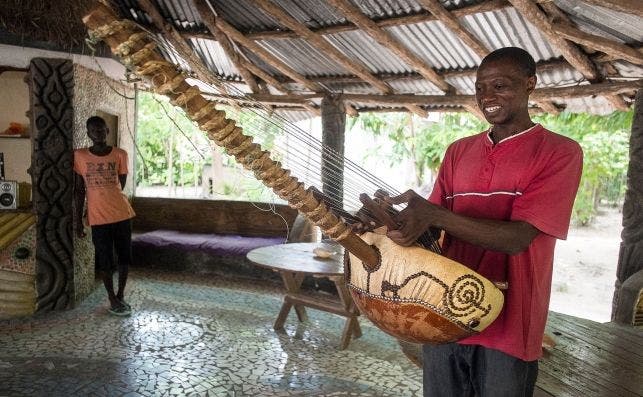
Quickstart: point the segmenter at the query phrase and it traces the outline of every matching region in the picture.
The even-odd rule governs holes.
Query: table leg
[[[300,273],[283,271],[280,274],[284,283],[287,293],[286,297],[284,299],[284,304],[282,307],[282,312],[284,309],[284,307],[288,298],[288,294],[293,294],[298,292],[304,279],[304,274]],[[304,306],[295,303],[294,307],[299,321],[303,322],[308,320],[307,314]],[[292,307],[292,303],[289,303],[289,306],[284,316],[284,321],[287,316],[291,305]],[[283,321],[282,324],[283,327]]]
[[[361,328],[358,320],[359,312],[352,299],[350,292],[347,287],[343,276],[331,277],[331,279],[335,284],[340,301],[344,309],[351,314],[346,321],[342,335],[340,347],[342,350],[346,348],[350,342],[352,336],[356,339],[362,336]]]
[[[292,303],[285,297],[281,308],[278,316],[273,326],[273,329],[278,330],[283,330],[285,321],[289,313],[292,306]]]

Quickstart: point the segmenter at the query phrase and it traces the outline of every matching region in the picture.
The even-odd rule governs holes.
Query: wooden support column
[[[632,324],[634,307],[638,302],[643,285],[643,218],[643,160],[643,90],[639,89],[636,96],[635,109],[630,140],[630,158],[627,179],[627,189],[623,209],[623,229],[621,235],[622,241],[620,247],[613,303],[612,320],[621,323]]]
[[[321,106],[322,130],[322,140],[323,146],[321,164],[321,168],[322,189],[323,193],[332,199],[331,206],[343,207],[343,181],[345,130],[346,119],[345,106],[340,96],[334,95],[327,95],[322,99]]]

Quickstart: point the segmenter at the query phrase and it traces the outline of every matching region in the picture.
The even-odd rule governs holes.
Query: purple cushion
[[[144,245],[156,247],[174,248],[184,250],[194,250],[203,251],[215,255],[235,255],[244,256],[253,249],[260,247],[286,243],[285,237],[253,237],[234,235],[206,234],[188,233],[170,230],[157,230],[132,236],[132,243],[134,246],[139,245]]]

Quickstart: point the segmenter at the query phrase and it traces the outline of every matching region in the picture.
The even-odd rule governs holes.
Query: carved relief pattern
[[[619,300],[618,297],[621,285],[632,275],[643,268],[643,219],[643,101],[643,90],[638,90],[636,97],[635,108],[630,141],[630,158],[627,179],[627,189],[623,209],[623,229],[621,235],[622,240],[619,255],[616,286],[614,298],[614,310]]]
[[[34,186],[34,205],[37,215],[36,282],[38,310],[64,309],[72,302],[73,294],[72,188],[73,184],[73,156],[72,145],[73,123],[73,64],[69,60],[37,58],[32,60],[30,67],[31,119],[33,142],[33,153],[31,173]]]

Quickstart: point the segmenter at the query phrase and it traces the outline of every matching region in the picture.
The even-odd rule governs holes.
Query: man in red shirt
[[[527,52],[519,48],[509,47],[494,51],[484,58],[478,70],[475,84],[477,104],[492,127],[487,131],[456,141],[448,148],[433,190],[428,201],[411,190],[386,200],[391,204],[408,204],[395,218],[398,229],[389,231],[387,236],[400,245],[410,246],[430,227],[444,230],[443,252],[446,256],[471,268],[492,281],[507,281],[509,286],[505,294],[505,306],[496,321],[481,333],[451,344],[424,347],[424,396],[529,396],[533,394],[550,296],[555,240],[566,238],[573,204],[582,171],[582,150],[576,142],[547,130],[531,120],[528,111],[528,99],[536,84],[535,62]]]

